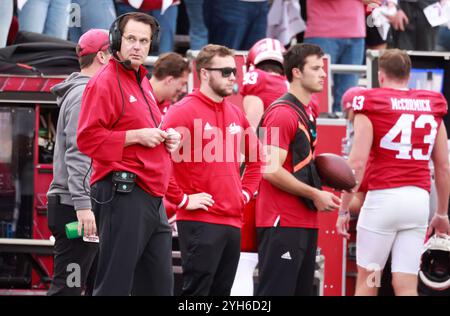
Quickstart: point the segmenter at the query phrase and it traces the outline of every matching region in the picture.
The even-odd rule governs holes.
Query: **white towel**
[[[282,44],[287,45],[295,35],[302,32],[306,29],[306,25],[300,14],[301,10],[299,2],[294,0],[274,0],[269,12],[268,17],[267,37],[278,39]]]

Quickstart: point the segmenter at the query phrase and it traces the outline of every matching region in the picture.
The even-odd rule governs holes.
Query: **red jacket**
[[[241,110],[237,107],[225,100],[221,103],[217,103],[205,96],[199,91],[195,91],[170,107],[164,118],[163,129],[174,128],[182,134],[182,143],[178,154],[173,154],[174,166],[174,174],[177,182],[182,191],[178,196],[178,201],[181,197],[181,193],[192,194],[203,192],[211,194],[215,203],[208,211],[200,210],[189,211],[184,209],[177,210],[177,220],[190,220],[241,227],[243,206],[248,202],[258,188],[262,175],[262,152],[260,143]],[[245,151],[247,159],[246,170],[242,180],[239,172],[241,143],[245,138]]]
[[[77,137],[77,143],[80,150],[93,159],[93,170],[91,178],[91,185],[103,178],[113,171],[129,171],[137,174],[137,184],[145,191],[155,196],[161,197],[166,194],[172,169],[172,164],[170,156],[163,143],[154,148],[145,147],[141,145],[133,145],[124,147],[126,130],[157,127],[161,121],[161,114],[155,102],[149,81],[146,77],[147,71],[142,65],[138,75],[135,71],[126,69],[112,58],[109,63],[98,72],[89,82],[84,93],[79,119]],[[121,91],[123,92],[124,105],[122,108],[122,96]],[[121,89],[118,83],[118,74],[120,79]]]

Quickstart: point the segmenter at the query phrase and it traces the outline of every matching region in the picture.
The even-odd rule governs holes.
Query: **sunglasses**
[[[223,78],[228,78],[232,73],[235,77],[237,73],[237,69],[236,68],[228,67],[224,67],[222,68],[205,68],[206,70],[215,71],[220,71]]]

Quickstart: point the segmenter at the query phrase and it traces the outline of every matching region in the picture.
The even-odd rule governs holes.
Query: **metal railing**
[[[365,65],[358,65],[338,64],[331,64],[330,67],[331,73],[333,74],[337,73],[342,74],[366,74],[367,72],[367,66]]]

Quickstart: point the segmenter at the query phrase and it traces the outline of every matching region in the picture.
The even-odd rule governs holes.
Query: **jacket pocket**
[[[236,175],[225,175],[221,176],[215,176],[210,179],[214,182],[215,192],[216,193],[212,193],[215,202],[213,210],[217,213],[225,216],[232,217],[241,217],[244,204],[244,198],[242,192],[240,180],[238,179]]]

